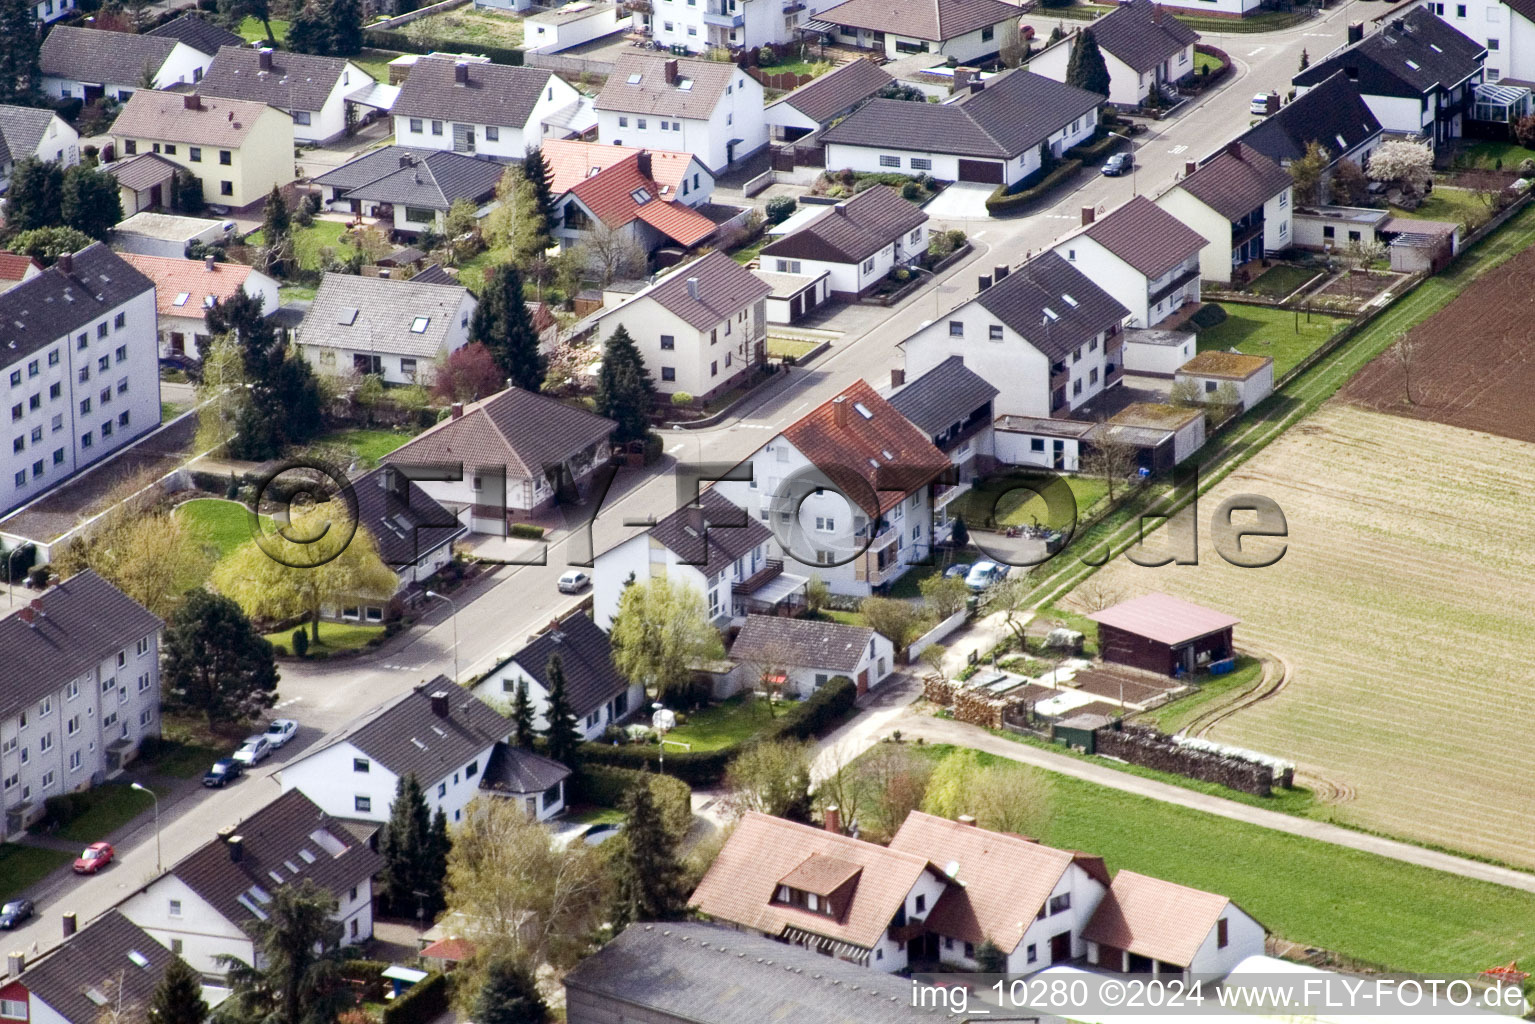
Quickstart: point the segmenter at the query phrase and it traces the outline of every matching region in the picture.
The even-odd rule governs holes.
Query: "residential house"
[[[596,556],[593,572],[593,617],[599,628],[611,630],[626,583],[665,576],[672,585],[693,589],[702,596],[712,623],[722,627],[751,612],[770,613],[801,604],[808,576],[783,573],[783,559],[772,558],[772,533],[759,519],[747,515],[747,510],[726,498],[716,486],[702,490],[697,503],[679,508],[645,531]]]
[[[1509,78],[1525,83],[1535,81],[1535,5],[1521,0],[1417,0],[1385,12],[1374,20],[1393,19],[1419,8],[1428,10],[1471,39],[1483,41],[1487,50],[1484,60],[1484,82],[1493,84]]]
[[[1133,328],[1152,328],[1172,314],[1200,302],[1200,255],[1209,240],[1144,196],[1138,196],[1099,219],[1091,206],[1082,209],[1083,227],[1055,243],[1053,249],[1131,312],[1126,326]]]
[[[542,512],[583,492],[591,476],[608,456],[607,438],[616,425],[612,421],[548,397],[512,387],[465,407],[455,404],[449,416],[387,456],[384,462],[405,468],[428,494],[456,515],[472,532],[505,535],[513,519]]]
[[[943,103],[920,103],[891,99],[872,99],[823,133],[826,166],[868,172],[926,174],[942,180],[1015,185],[1041,169],[1041,146],[1046,146],[1054,158],[1093,136],[1104,97],[1018,69],[971,82]]]
[[[78,132],[51,110],[4,104],[0,104],[0,187],[8,182],[15,163],[29,157],[57,163],[66,168],[79,162]]]
[[[415,62],[392,107],[396,142],[406,146],[520,160],[546,138],[565,138],[589,131],[592,121],[590,104],[570,85],[551,72],[530,67],[484,63],[425,56]]]
[[[20,835],[42,815],[46,799],[84,789],[116,775],[136,757],[143,739],[160,735],[158,641],[163,622],[93,571],[85,569],[0,619],[0,647],[7,655],[0,667],[0,802],[4,808],[0,838]]]
[[[764,118],[762,86],[733,63],[625,53],[618,56],[596,103],[599,134],[604,141],[653,150],[687,151],[696,155],[715,174],[762,149],[768,142]]]
[[[1314,142],[1324,149],[1328,158],[1323,173],[1321,195],[1295,196],[1302,205],[1327,202],[1329,197],[1325,187],[1337,165],[1345,159],[1362,168],[1367,166],[1369,155],[1381,140],[1382,126],[1357,89],[1341,69],[1334,74],[1240,136],[1238,141],[1287,169],[1293,161],[1304,157],[1310,145]]]
[[[605,1024],[618,1020],[641,1020],[654,1024],[747,1024],[776,1019],[791,1020],[798,1024],[833,1024],[876,1019],[882,1024],[930,1024],[941,1011],[915,1005],[910,980],[873,973],[855,964],[719,924],[696,922],[639,923],[627,928],[564,977],[567,1024]],[[946,1024],[964,1024],[992,1019],[985,1006],[974,1005],[968,1012],[942,1010]]]
[[[1155,200],[1156,205],[1208,240],[1199,257],[1201,279],[1227,284],[1233,280],[1233,269],[1293,245],[1292,177],[1281,166],[1243,142],[1232,141],[1212,159],[1202,165],[1187,162],[1184,177]]]
[[[176,39],[210,58],[216,56],[221,48],[228,46],[247,46],[246,41],[238,34],[211,22],[195,11],[191,11],[143,33],[152,37]]]
[[[47,24],[71,15],[77,10],[74,0],[37,0],[32,5],[34,14],[38,22]]]
[[[37,258],[10,252],[0,251],[0,294],[16,286],[41,274],[45,268]]]
[[[728,654],[736,664],[736,683],[743,688],[773,691],[787,698],[804,699],[835,677],[842,676],[854,682],[859,697],[888,677],[894,667],[895,653],[890,640],[869,627],[778,616],[748,615]]]
[[[1101,51],[1110,77],[1109,102],[1124,107],[1139,107],[1155,90],[1159,98],[1174,88],[1178,82],[1195,74],[1194,47],[1200,35],[1166,12],[1161,5],[1150,0],[1130,0],[1087,26]],[[1029,70],[1059,82],[1065,82],[1071,53],[1081,40],[1080,30],[1030,57]]]
[[[560,169],[554,172],[555,213],[551,221],[552,233],[563,249],[583,243],[592,243],[594,269],[610,269],[596,265],[617,246],[627,244],[634,254],[649,256],[664,245],[690,249],[715,236],[721,226],[698,207],[705,206],[713,187],[713,178],[691,153],[661,153],[582,142],[546,142],[544,151],[557,150]],[[576,156],[590,158],[585,177],[574,180],[565,171],[571,161],[569,151],[558,151],[556,147],[581,147],[585,152]],[[736,208],[720,208],[731,214]]]
[[[291,118],[276,108],[254,101],[204,97],[198,95],[144,90],[132,95],[112,126],[112,136],[121,157],[150,152],[161,153],[200,180],[207,203],[243,208],[264,200],[273,188],[288,184],[295,178],[293,126]]]
[[[1018,30],[1019,7],[1001,0],[849,0],[817,12],[812,26],[842,45],[882,51],[885,59],[893,60],[908,54],[923,52],[940,54],[966,63],[1020,46]]]
[[[199,355],[198,340],[208,338],[205,316],[208,309],[241,293],[262,300],[264,314],[271,316],[280,306],[278,282],[268,275],[242,264],[217,262],[211,256],[201,260],[174,259],[126,253],[121,257],[155,283],[160,355]]]
[[[571,140],[547,140],[540,148],[548,171],[551,193],[557,197],[567,194],[583,183],[640,154],[649,154],[650,166],[645,176],[657,184],[654,198],[695,208],[710,201],[715,185],[715,176],[695,154],[686,151],[652,150],[607,143]]]
[[[510,656],[502,656],[473,689],[482,699],[510,709],[520,687],[525,687],[534,712],[535,728],[545,729],[551,684],[548,669],[551,658],[559,657],[565,679],[567,700],[585,740],[599,740],[607,728],[646,708],[644,686],[626,680],[614,666],[608,635],[582,610],[556,623]]]
[[[122,102],[143,88],[163,89],[200,82],[212,58],[175,38],[119,32],[73,26],[59,26],[49,32],[43,42],[39,57],[43,93],[50,98],[80,98],[87,104],[103,98]]]
[[[1204,402],[1220,401],[1222,385],[1229,384],[1234,389],[1241,411],[1249,410],[1272,393],[1274,385],[1274,371],[1273,358],[1269,356],[1257,356],[1217,350],[1209,350],[1196,355],[1176,371],[1175,381],[1190,380],[1196,387]]]
[[[418,484],[394,466],[381,466],[359,477],[352,485],[357,504],[358,525],[368,529],[385,564],[397,573],[401,590],[416,598],[424,585],[453,559],[453,544],[464,537],[468,530]],[[382,622],[386,608],[364,604],[330,610],[344,621]]]
[[[464,287],[329,273],[324,275],[309,311],[300,325],[295,339],[300,351],[316,372],[328,375],[377,374],[387,383],[404,384],[431,382],[438,362],[469,342],[469,323],[477,301]]]
[[[160,424],[160,398],[153,282],[99,242],[76,253],[62,255],[52,267],[0,295],[0,407],[9,408],[10,451],[0,443],[0,513],[35,498],[77,472],[101,460]]]
[[[974,481],[991,467],[995,455],[993,403],[1001,391],[965,365],[963,356],[953,355],[906,384],[903,369],[892,372],[900,385],[889,397],[889,405],[931,439],[932,443],[949,457],[954,471],[933,485],[932,504],[934,517],[933,532],[940,539],[949,533],[951,525],[948,509],[954,500],[969,491]]]
[[[931,484],[952,474],[950,458],[861,379],[783,430],[745,460],[751,467],[750,480],[722,480],[715,485],[729,500],[746,508],[749,515],[771,525],[786,568],[798,576],[820,575],[833,593],[866,596],[898,578],[912,565],[926,560],[932,541]]]
[[[858,106],[894,84],[894,78],[873,60],[860,59],[847,62],[799,87],[766,108],[764,118],[775,140],[793,141],[827,126],[837,119],[851,113]]]
[[[218,958],[228,956],[253,966],[258,956],[255,926],[271,917],[267,911],[277,887],[310,881],[337,900],[338,910],[330,917],[340,924],[340,945],[349,946],[368,940],[373,934],[373,879],[385,863],[375,848],[377,825],[328,813],[303,792],[288,790],[235,825],[227,827],[128,897],[117,907],[125,917],[205,976],[224,977],[230,968]]]
[[[387,823],[399,780],[414,774],[432,814],[441,809],[449,822],[461,821],[464,808],[480,793],[481,773],[497,744],[509,738],[513,724],[488,705],[441,674],[368,715],[320,747],[283,766],[279,774],[284,794],[296,794],[333,817]]]
[[[953,355],[962,355],[966,367],[1000,390],[994,404],[996,415],[1066,418],[1122,378],[1123,323],[1131,312],[1104,288],[1052,250],[1038,255],[903,341],[906,378],[915,380]]]
[[[635,342],[660,394],[686,393],[702,400],[725,391],[747,380],[765,361],[767,284],[722,252],[715,251],[691,263],[685,264],[597,318],[598,333],[604,342],[622,326]]]
[[[119,197],[125,218],[147,211],[171,208],[176,204],[175,175],[180,169],[179,165],[157,153],[150,152],[99,165],[100,169],[111,175],[118,185]]]
[[[825,0],[809,5],[788,0],[710,0],[697,4],[685,4],[676,0],[664,0],[653,7],[648,4],[639,10],[637,25],[660,47],[674,52],[701,53],[712,48],[738,49],[795,43],[809,23],[810,10],[827,4]]]
[[[633,15],[627,7],[602,0],[573,0],[565,4],[528,15],[524,20],[524,44],[528,52],[555,53],[629,29]]]
[[[292,115],[294,139],[298,144],[323,144],[344,136],[357,115],[347,109],[351,103],[348,97],[373,85],[373,79],[360,67],[346,58],[279,51],[264,47],[258,50],[245,45],[222,46],[205,73],[197,91],[204,96],[262,102]]]
[[[113,908],[73,935],[32,964],[27,962],[24,954],[13,953],[11,966],[24,968],[7,982],[0,980],[0,1019],[47,1024],[96,1024],[120,1008],[146,1012],[155,991],[175,954]]]
[[[1186,978],[1190,975],[1225,975],[1248,957],[1263,957],[1267,929],[1226,897],[1122,869],[1115,875],[1106,898],[1099,905],[1082,934],[1088,945],[1087,962],[1109,970],[1163,977]]]
[[[456,202],[467,201],[474,206],[478,218],[486,217],[494,205],[496,188],[508,167],[502,163],[448,151],[421,153],[398,152],[393,167],[372,180],[341,190],[334,183],[350,172],[350,163],[319,177],[315,181],[340,193],[336,201],[368,216],[386,218],[396,234],[414,238],[427,231],[446,233],[448,213]],[[369,168],[382,169],[388,161],[368,159],[376,154],[369,154],[352,163],[369,160]]]
[[[831,207],[804,226],[770,243],[760,251],[760,265],[771,272],[814,275],[827,271],[831,296],[844,301],[854,301],[883,283],[895,269],[912,266],[926,253],[928,245],[927,214],[889,185],[877,185]]]
[[[1207,668],[1210,664],[1234,657],[1233,629],[1241,621],[1227,614],[1160,593],[1151,593],[1127,600],[1087,615],[1099,624],[1100,653],[1105,662],[1126,665],[1162,675],[1177,677]]]
[[[1315,63],[1293,77],[1292,82],[1302,93],[1329,80],[1340,71],[1352,82],[1385,131],[1424,137],[1435,148],[1463,135],[1464,123],[1471,119],[1476,86],[1483,82],[1483,63],[1497,38],[1467,35],[1422,6],[1387,21],[1379,30]]]
[[[517,801],[531,819],[542,822],[562,813],[566,807],[565,781],[573,774],[570,769],[559,762],[502,741],[495,745],[482,775],[480,786],[482,793],[492,797]]]
[[[368,185],[418,163],[439,150],[390,145],[370,150],[328,171],[314,176],[310,182],[320,188],[321,199],[328,209],[336,212],[365,213],[361,200],[349,200],[345,197],[350,190]]]

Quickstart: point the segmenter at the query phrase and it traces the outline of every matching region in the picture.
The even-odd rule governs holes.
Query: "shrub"
[[[51,569],[47,564],[33,565],[27,572],[27,583],[34,588],[40,588],[46,584],[52,575]]]
[[[382,1024],[427,1024],[446,1012],[449,1004],[449,993],[446,977],[440,973],[432,972],[428,977],[417,983],[383,1009],[380,1016]]]
[[[920,201],[925,197],[925,192],[921,185],[914,181],[907,181],[901,188],[901,197],[909,201],[916,202]]]
[[[291,638],[292,648],[295,655],[301,658],[306,656],[309,646],[309,635],[302,625],[294,631]]]
[[[690,393],[683,391],[677,391],[672,394],[670,400],[671,404],[675,407],[685,407],[690,405],[693,401],[693,397]]]
[[[509,535],[514,538],[525,539],[541,539],[544,533],[544,528],[535,524],[525,523],[514,523],[509,529]]]
[[[956,229],[952,229],[946,232],[946,237],[952,249],[958,249],[967,243],[967,234],[962,230]]]
[[[1535,175],[1535,158],[1525,158],[1519,164],[1517,169],[1520,176],[1525,178],[1529,178]]]
[[[1217,303],[1205,303],[1197,312],[1190,317],[1190,322],[1197,328],[1206,328],[1215,326],[1223,322],[1228,316],[1226,310]]]
[[[1009,195],[1005,186],[1000,186],[986,201],[988,212],[993,215],[1004,215],[1021,212],[1030,207],[1058,184],[1074,176],[1081,166],[1081,161],[1073,159],[1064,160],[1050,172],[1031,185]]]
[[[776,225],[789,218],[795,211],[797,207],[797,200],[791,196],[774,196],[767,201],[765,210],[767,222]]]
[[[65,793],[44,800],[44,814],[39,824],[46,828],[56,828],[69,824],[90,808],[91,801],[90,790]]]

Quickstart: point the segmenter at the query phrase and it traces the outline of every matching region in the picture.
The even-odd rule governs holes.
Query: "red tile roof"
[[[34,258],[20,254],[8,252],[0,252],[0,281],[11,282],[19,282],[25,278],[29,269],[35,267],[39,273],[44,269],[41,263]]]
[[[617,228],[639,218],[683,246],[692,246],[710,236],[717,229],[713,221],[685,205],[663,199],[660,184],[653,178],[642,173],[639,167],[640,154],[636,153],[628,158],[579,183],[569,190],[590,212],[610,228]]]
[[[902,416],[865,381],[861,379],[784,430],[783,436],[843,491],[844,495],[873,517],[894,507],[906,496],[934,479],[950,465],[948,457],[931,443],[928,437]]]
[[[242,289],[254,268],[236,263],[215,263],[211,272],[203,261],[150,256],[133,253],[121,253],[123,258],[156,284],[157,313],[161,316],[200,318],[205,314],[207,296],[211,296],[220,302],[226,301]],[[175,301],[182,293],[189,297],[178,306]],[[263,310],[269,314],[275,310]]]
[[[1183,967],[1189,966],[1199,948],[1231,903],[1228,897],[1195,889],[1122,869],[1115,877],[1108,893],[1099,905],[1082,934],[1083,939]]]
[[[1152,593],[1126,601],[1087,616],[1092,620],[1168,645],[1184,643],[1241,623],[1239,619],[1162,593]]]
[[[556,195],[562,194],[593,175],[594,169],[605,169],[641,152],[649,152],[652,160],[652,176],[657,183],[670,189],[670,194],[680,191],[682,180],[690,174],[689,168],[696,158],[689,152],[654,150],[575,140],[551,140],[542,141],[540,148],[550,172],[552,192]]]
[[[424,959],[438,959],[451,962],[466,961],[475,955],[475,946],[470,940],[456,937],[448,937],[428,945],[420,951],[419,956]]]

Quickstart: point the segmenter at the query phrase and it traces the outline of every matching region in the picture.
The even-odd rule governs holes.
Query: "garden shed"
[[[1107,728],[1119,729],[1119,722],[1105,715],[1085,712],[1058,721],[1053,727],[1053,738],[1066,743],[1069,747],[1080,748],[1086,753],[1091,754],[1096,753],[1096,741],[1099,730]]]
[[[1179,677],[1231,657],[1233,653],[1233,629],[1240,621],[1232,616],[1161,593],[1152,593],[1091,613],[1087,617],[1099,623],[1099,648],[1104,662],[1122,664],[1169,676]]]

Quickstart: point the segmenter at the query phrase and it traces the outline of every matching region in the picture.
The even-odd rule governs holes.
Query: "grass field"
[[[350,59],[376,80],[387,84],[389,80],[389,62],[402,55],[397,51],[368,48],[364,48],[361,54]]]
[[[175,512],[195,535],[216,549],[216,558],[221,560],[240,546],[251,539],[248,508],[238,502],[212,498],[200,498],[182,503]]]
[[[266,41],[268,38],[265,27],[255,17],[246,17],[241,24],[237,32],[248,42]],[[269,22],[273,35],[278,43],[285,42],[289,29],[289,21],[273,18]]]
[[[481,12],[470,8],[460,8],[442,13],[429,15],[413,24],[421,26],[420,30],[440,39],[469,44],[477,42],[506,47],[516,47],[522,44],[524,34],[522,18],[504,11]]]
[[[730,252],[731,258],[743,266],[748,264],[759,256],[761,250],[780,236],[773,236],[766,233],[750,244]]]
[[[1208,74],[1214,74],[1221,66],[1220,60],[1212,55],[1196,51],[1194,55],[1194,71],[1195,75],[1206,73],[1202,70],[1208,66]]]
[[[410,440],[418,432],[378,428],[358,428],[331,432],[323,437],[322,441],[343,445],[352,450],[363,465],[369,468],[376,467],[381,459]]]
[[[1475,973],[1492,964],[1535,956],[1535,894],[1470,880],[1116,791],[1067,777],[1052,776],[1050,815],[1029,831],[1048,844],[1103,855],[1112,871],[1126,868],[1226,895],[1281,937],[1405,971]],[[936,759],[949,755],[953,747],[914,748]],[[1036,772],[1031,766],[1015,765],[1015,771]],[[982,753],[985,764],[1000,761]]]
[[[72,821],[61,827],[54,833],[57,837],[82,843],[88,843],[101,840],[139,815],[151,810],[154,802],[149,794],[131,789],[128,785],[108,784],[88,790],[90,806]]]
[[[1535,152],[1509,140],[1465,140],[1465,144],[1454,157],[1454,166],[1463,166],[1471,169],[1490,170],[1501,169],[1514,172],[1524,159],[1535,158]]]
[[[766,343],[767,353],[770,357],[782,358],[787,357],[800,358],[807,354],[816,347],[816,343],[785,338],[769,336]]]
[[[366,646],[369,640],[382,635],[384,626],[380,625],[332,621],[326,620],[319,623],[319,645],[310,644],[311,655],[315,650],[339,651],[360,649]],[[294,628],[262,634],[275,645],[281,645],[283,652],[291,653]],[[307,633],[309,629],[307,622],[303,627]]]
[[[1247,290],[1269,298],[1280,299],[1288,295],[1319,274],[1317,270],[1281,264],[1276,264],[1248,285]]]
[[[687,721],[667,734],[668,739],[688,743],[692,751],[716,750],[740,743],[765,727],[770,721],[768,704],[748,694],[743,694],[707,708],[687,713]],[[775,712],[782,715],[787,709],[781,706]]]
[[[1436,185],[1431,194],[1416,210],[1407,211],[1394,207],[1390,208],[1393,215],[1409,218],[1461,223],[1466,231],[1486,221],[1490,214],[1488,206],[1471,190],[1440,185]]]
[[[54,870],[69,865],[75,856],[66,852],[7,843],[0,847],[0,902],[21,895]]]
[[[1318,313],[1300,313],[1271,307],[1226,302],[1222,304],[1228,315],[1226,320],[1211,327],[1198,329],[1198,351],[1235,348],[1246,354],[1273,357],[1276,380],[1323,344],[1348,322],[1347,318]]]
[[[145,766],[155,773],[182,778],[193,778],[201,775],[216,760],[231,753],[239,744],[235,738],[218,735],[211,731],[202,717],[194,717],[168,712],[162,716],[162,738],[153,757],[144,759]]]
[[[957,500],[961,507],[958,511],[968,525],[983,529],[991,525],[1006,526],[1030,525],[1035,521],[1059,529],[1069,528],[1073,520],[1082,518],[1107,495],[1107,488],[1102,479],[1078,475],[1061,476],[1069,487],[1076,506],[1074,516],[1069,509],[1058,508],[1052,511],[1041,495],[1025,488],[1026,484],[1033,483],[1042,487],[1056,477],[1033,477],[1024,472],[1011,472],[997,475],[978,484]]]
[[[310,270],[319,270],[323,264],[323,249],[328,247],[336,250],[338,256],[345,256],[355,249],[340,237],[346,229],[346,225],[338,221],[317,219],[307,228],[295,226],[293,231],[294,247],[300,267]],[[263,245],[263,233],[258,230],[247,239],[249,245],[258,246]]]
[[[1238,658],[1237,669],[1223,676],[1203,676],[1199,681],[1199,688],[1196,692],[1142,715],[1136,716],[1136,721],[1154,724],[1164,733],[1176,733],[1192,720],[1207,710],[1213,710],[1250,687],[1258,681],[1262,673],[1262,663],[1258,659],[1243,656]]]

